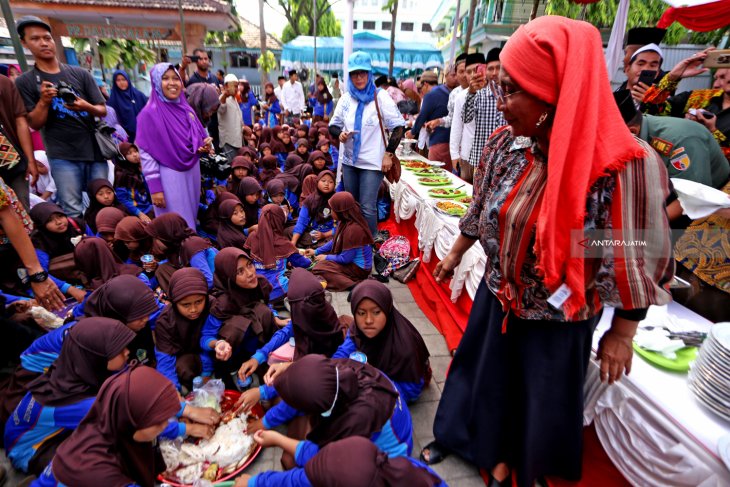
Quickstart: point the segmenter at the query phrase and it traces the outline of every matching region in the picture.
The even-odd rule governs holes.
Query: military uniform
[[[717,142],[706,128],[697,122],[676,118],[644,115],[639,137],[649,143],[661,156],[667,168],[669,177],[686,179],[717,188],[723,187],[730,176],[730,165]]]

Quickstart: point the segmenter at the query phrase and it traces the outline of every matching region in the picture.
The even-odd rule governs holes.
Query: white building
[[[396,40],[412,42],[423,42],[435,44],[436,37],[432,32],[430,21],[440,0],[400,0],[397,13],[396,32]],[[354,0],[354,12],[353,33],[366,32],[389,38],[392,18],[390,12],[382,10],[389,0]],[[345,21],[347,5],[347,0],[342,0],[332,4],[332,10],[336,18],[341,22]]]

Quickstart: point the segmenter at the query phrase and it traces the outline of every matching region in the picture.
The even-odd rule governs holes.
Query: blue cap
[[[348,60],[348,72],[359,71],[365,71],[369,72],[373,70],[371,64],[372,63],[371,56],[367,53],[363,51],[356,51],[351,54]]]

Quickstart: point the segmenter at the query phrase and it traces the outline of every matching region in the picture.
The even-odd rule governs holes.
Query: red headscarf
[[[628,161],[645,157],[644,151],[628,130],[615,103],[606,103],[612,96],[608,75],[604,61],[600,33],[591,24],[558,16],[542,16],[522,26],[510,37],[500,56],[503,68],[526,92],[555,107],[555,112],[548,153],[548,177],[537,225],[537,233],[535,249],[547,288],[552,292],[565,282],[573,293],[562,308],[569,317],[585,305],[584,259],[570,257],[572,239],[580,239],[584,225],[587,193],[598,178],[621,170]]]

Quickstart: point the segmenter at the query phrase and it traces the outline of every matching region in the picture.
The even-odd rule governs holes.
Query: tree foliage
[[[314,36],[314,26],[317,25],[317,36],[341,36],[341,25],[332,12],[330,0],[316,0],[316,20],[312,0],[277,0],[278,4],[283,10],[284,14],[288,21],[288,25],[285,27],[281,37],[283,43],[289,42],[300,35]],[[274,0],[266,0],[268,4]]]
[[[730,26],[710,32],[692,32],[675,22],[669,28],[663,42],[671,45],[683,43],[717,45],[730,30]],[[659,0],[632,0],[630,4],[627,28],[642,26],[655,26],[668,6],[666,2]],[[610,29],[614,22],[619,0],[602,0],[588,5],[586,9],[585,20],[599,28]],[[576,19],[580,18],[583,6],[567,0],[547,0],[546,7],[546,14],[553,15],[560,15]]]
[[[149,65],[153,64],[156,60],[156,55],[155,51],[135,40],[117,39],[98,39],[98,49],[103,61],[103,67],[113,69],[111,68],[123,67],[128,70],[132,70],[137,66],[142,63]],[[78,52],[84,52],[90,50],[89,38],[72,38],[71,40],[75,50]]]
[[[382,10],[391,14],[390,46],[389,55],[389,61],[388,76],[392,76],[394,67],[395,45],[395,38],[399,0],[388,0],[388,1]]]

